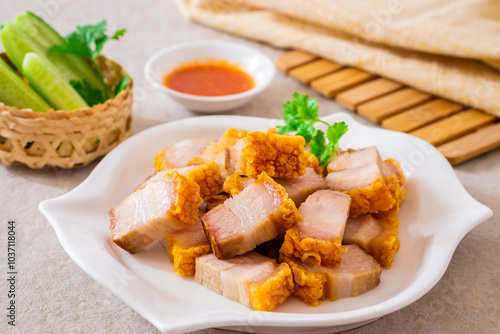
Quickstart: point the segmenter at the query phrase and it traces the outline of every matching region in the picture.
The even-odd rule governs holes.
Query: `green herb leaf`
[[[323,131],[319,130],[318,129],[315,135],[312,140],[310,147],[310,152],[316,156],[317,157],[319,157],[325,149],[326,148],[326,144],[325,135]]]
[[[78,55],[86,59],[92,63],[94,69],[105,87],[106,83],[99,67],[97,64],[96,59],[101,52],[106,42],[110,40],[117,40],[125,34],[126,30],[124,29],[119,29],[110,37],[106,34],[107,26],[106,19],[94,25],[77,26],[76,31],[69,34],[66,38],[66,43],[65,44],[52,47],[48,51],[60,52]],[[92,101],[99,101],[95,95],[95,90],[89,93],[84,83],[79,85],[80,91],[87,91],[86,96],[81,95],[86,101],[88,97]]]
[[[125,75],[127,76],[123,77],[121,81],[116,85],[114,90],[114,94],[117,95],[126,88],[131,79],[129,75]]]
[[[96,105],[104,102],[102,91],[98,89],[93,89],[88,82],[84,79],[83,81],[79,81],[71,80],[70,82],[71,86],[75,89],[86,102],[90,106]]]
[[[70,53],[74,54],[93,60],[100,54],[105,44],[109,40],[117,40],[125,34],[126,30],[124,29],[119,29],[110,37],[106,35],[107,24],[106,20],[104,20],[95,25],[78,26],[75,31],[69,34],[66,38],[66,44],[53,47],[48,50],[52,51]]]
[[[279,134],[293,133],[304,137],[306,143],[311,143],[310,148],[310,152],[318,158],[321,166],[324,168],[336,153],[338,149],[338,143],[340,139],[346,132],[348,128],[344,122],[338,122],[332,125],[323,121],[318,118],[319,110],[316,98],[310,98],[307,94],[301,95],[296,92],[293,95],[293,100],[286,102],[283,106],[283,118],[286,125],[277,127]],[[326,133],[314,127],[315,123],[322,123],[328,126]]]

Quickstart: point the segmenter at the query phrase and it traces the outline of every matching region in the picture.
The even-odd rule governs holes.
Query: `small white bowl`
[[[144,70],[145,77],[152,86],[165,93],[177,102],[192,110],[205,113],[213,113],[231,110],[241,106],[248,102],[256,95],[265,89],[273,79],[275,72],[274,64],[268,57],[258,50],[244,45],[222,41],[198,41],[179,44],[163,49],[155,54],[146,62]],[[179,64],[197,60],[203,61],[207,59],[223,59],[229,62],[243,65],[243,70],[252,76],[255,82],[255,87],[243,93],[223,96],[201,96],[182,93],[165,87],[162,83],[163,76],[171,71]]]

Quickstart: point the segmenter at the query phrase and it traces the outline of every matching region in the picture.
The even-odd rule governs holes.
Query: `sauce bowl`
[[[170,98],[191,110],[204,113],[214,113],[232,110],[241,106],[248,102],[255,96],[264,90],[271,82],[275,74],[275,68],[273,62],[261,52],[253,48],[240,44],[223,41],[197,41],[179,44],[165,48],[152,55],[145,65],[144,72],[147,81],[155,88],[167,94]],[[165,87],[162,82],[164,75],[170,72],[180,64],[197,60],[202,62],[208,59],[221,59],[241,65],[243,70],[253,77],[255,85],[252,89],[238,94],[219,96],[202,96],[187,94]]]

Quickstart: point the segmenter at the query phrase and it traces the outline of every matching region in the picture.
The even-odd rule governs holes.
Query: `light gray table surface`
[[[35,170],[22,166],[0,166],[0,243],[2,252],[0,269],[0,333],[158,333],[157,329],[77,266],[64,251],[49,223],[37,209],[40,201],[62,195],[80,184],[96,166],[97,161],[84,168],[73,170],[50,168]],[[479,201],[493,209],[494,216],[467,234],[458,246],[444,276],[426,295],[410,305],[363,327],[348,332],[357,333],[500,333],[500,149],[458,166],[453,169],[469,193]],[[104,54],[122,64],[135,80],[135,91],[133,133],[137,133],[157,124],[200,115],[189,111],[148,86],[143,77],[143,65],[151,54],[164,47],[182,42],[209,39],[236,41],[259,49],[273,59],[284,51],[269,46],[237,38],[185,20],[176,9],[173,1],[164,0],[131,1],[3,0],[0,6],[0,22],[13,19],[16,14],[29,10],[50,18],[50,23],[65,35],[78,26],[107,19],[110,30],[124,26],[128,31],[123,40],[105,45]],[[270,117],[281,115],[281,106],[296,90],[319,98],[321,116],[344,109],[332,100],[321,97],[315,92],[278,72],[269,88],[247,105],[229,114]],[[6,238],[8,220],[16,220],[18,267],[16,328],[7,325]],[[197,333],[230,333],[222,330],[207,329]]]

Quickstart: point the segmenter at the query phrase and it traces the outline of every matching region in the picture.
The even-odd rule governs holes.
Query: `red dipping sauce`
[[[173,90],[188,94],[202,96],[221,96],[237,94],[247,91],[255,87],[254,79],[239,66],[235,64],[231,64],[225,60],[209,60],[205,62],[196,61],[188,63],[183,63],[169,73],[166,73],[163,78],[163,85]]]

